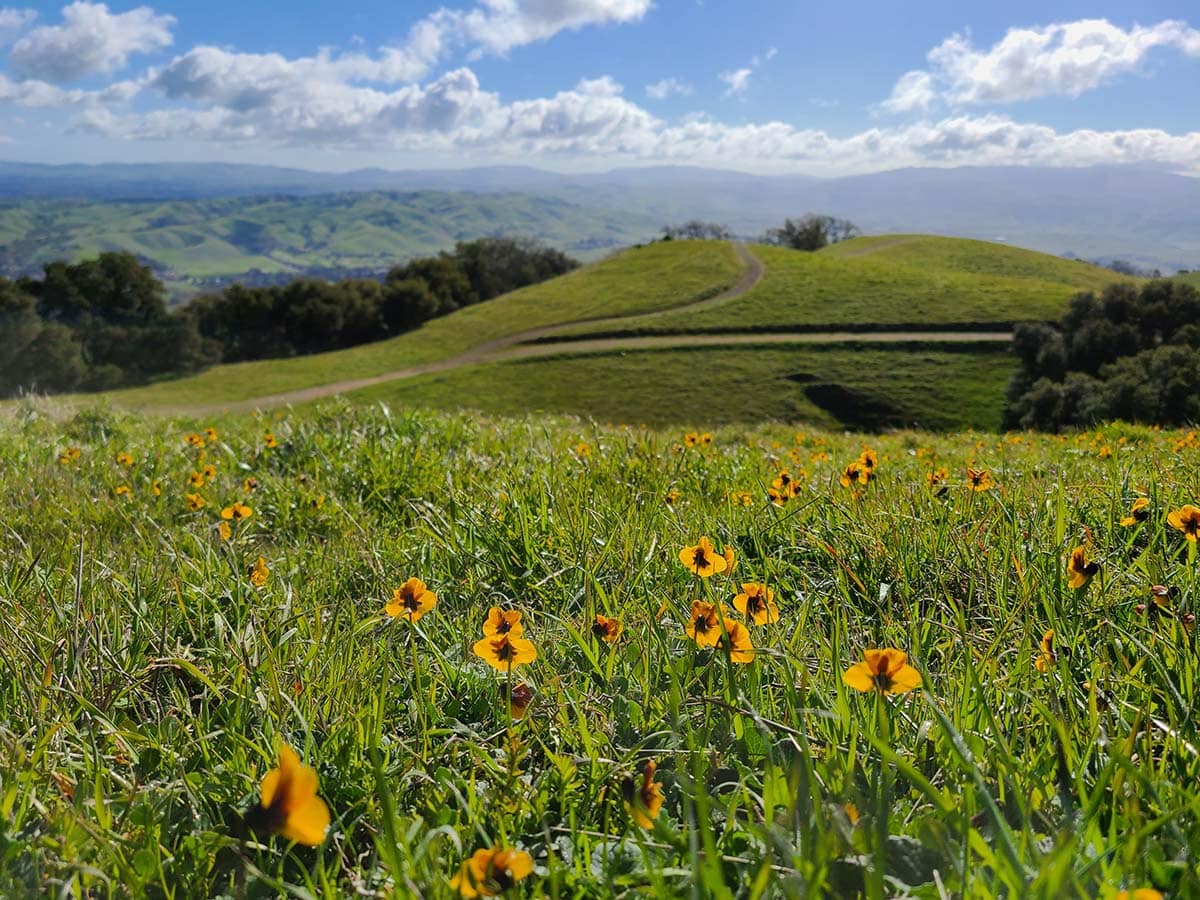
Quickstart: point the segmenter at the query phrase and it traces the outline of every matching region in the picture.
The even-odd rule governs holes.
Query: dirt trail
[[[966,342],[998,342],[1011,340],[1010,332],[922,332],[918,331],[866,332],[835,331],[821,332],[694,334],[585,338],[540,344],[532,342],[588,324],[626,325],[667,312],[684,312],[710,308],[740,297],[757,285],[764,273],[763,265],[741,242],[733,245],[744,265],[744,272],[734,285],[715,296],[671,308],[630,315],[584,319],[532,329],[487,341],[453,357],[367,377],[346,380],[234,402],[171,409],[178,414],[202,415],[225,411],[244,411],[307,402],[390,382],[488,362],[615,351],[717,346],[837,343]],[[878,245],[850,256],[872,252],[886,245]],[[911,240],[902,238],[885,246]]]

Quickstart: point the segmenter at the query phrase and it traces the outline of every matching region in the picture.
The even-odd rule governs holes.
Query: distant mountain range
[[[558,216],[572,208],[582,230],[563,234],[558,246],[637,240],[664,225],[696,217],[718,221],[749,237],[789,217],[817,211],[851,219],[867,233],[920,232],[998,240],[1055,254],[1102,260],[1122,259],[1150,269],[1200,268],[1200,179],[1143,167],[1108,166],[1085,168],[980,167],[902,170],[831,179],[789,175],[766,176],[682,166],[621,169],[594,174],[564,174],[523,167],[495,167],[454,170],[362,170],[344,173],[327,173],[274,167],[220,164],[119,164],[51,166],[27,163],[0,163],[0,198],[17,201],[34,197],[102,201],[203,201],[271,195],[274,199],[357,192],[471,192],[477,196],[498,194],[555,201]],[[503,212],[492,210],[487,233],[522,230],[530,221],[505,221]],[[0,240],[9,241],[11,203],[0,202]],[[540,232],[554,240],[553,216]],[[597,233],[586,235],[586,219],[596,219]],[[298,198],[297,218],[311,214]]]

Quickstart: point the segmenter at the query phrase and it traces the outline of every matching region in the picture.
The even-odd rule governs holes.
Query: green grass
[[[1200,583],[1194,546],[1166,522],[1167,511],[1200,499],[1198,444],[1176,433],[1120,426],[1068,438],[904,433],[869,439],[880,460],[872,483],[845,490],[837,474],[864,449],[862,436],[755,427],[718,429],[711,447],[683,448],[683,433],[596,427],[574,419],[501,419],[337,406],[270,419],[149,420],[86,410],[65,421],[27,403],[0,428],[0,489],[0,894],[6,896],[451,897],[449,879],[472,851],[497,845],[529,852],[535,870],[506,897],[836,897],[1103,898],[1149,886],[1180,898],[1200,895],[1195,709],[1200,708],[1200,654],[1182,616],[1195,614]],[[242,828],[283,741],[315,768],[333,826],[312,849]],[[742,582],[766,582],[775,591],[779,621],[748,627],[757,655],[743,665],[685,634],[693,599],[729,602]],[[499,693],[507,680],[471,652],[491,605],[518,610],[538,658],[508,676],[534,692],[525,718],[513,722]],[[885,698],[850,690],[841,675],[870,648],[902,648],[923,679],[920,691]],[[665,800],[652,830],[637,828],[620,799],[651,760]],[[414,625],[380,615],[393,590],[414,575],[438,595],[437,606]],[[736,572],[699,580],[677,558],[703,534],[737,554]],[[1072,548],[1084,542],[1100,569],[1086,589],[1070,590],[1064,570]],[[781,466],[799,478],[798,496],[777,508],[762,497]],[[218,536],[219,509],[240,498],[255,509],[226,542]],[[187,511],[188,474],[212,463],[204,510]],[[625,631],[613,645],[590,636],[596,613],[620,618]],[[1148,521],[1130,529],[1117,523],[1140,490],[1151,500]],[[689,397],[693,428],[710,424],[701,371]],[[1164,614],[1143,613],[1156,583],[1178,589]],[[965,468],[987,468],[998,484],[982,494],[966,489]],[[220,433],[199,455],[183,436],[208,424]],[[1038,671],[1039,639],[1050,628],[1056,654]],[[271,575],[254,587],[247,573],[261,556]],[[926,474],[945,468],[945,490],[930,489]],[[82,452],[69,466],[55,461],[68,445]]]
[[[663,315],[640,321],[628,331],[639,333],[678,333],[733,330],[808,330],[851,326],[874,329],[929,329],[976,324],[1005,326],[1013,321],[1056,319],[1070,297],[1082,290],[1099,290],[1123,277],[1098,267],[996,244],[962,239],[902,236],[857,239],[814,254],[763,246],[751,248],[766,266],[766,275],[755,289],[732,303],[693,313]],[[592,333],[608,329],[598,326],[578,328],[578,333]]]
[[[354,378],[366,377],[452,356],[488,341],[542,326],[594,317],[626,315],[667,308],[717,293],[737,280],[742,267],[730,245],[718,242],[669,242],[632,249],[563,276],[439,318],[397,338],[335,352],[290,359],[217,366],[196,376],[110,394],[111,400],[124,406],[167,407],[225,403]]]
[[[132,252],[148,262],[173,285],[182,282],[194,288],[247,275],[253,270],[268,273],[314,270],[383,270],[411,258],[452,248],[456,241],[503,233],[535,236],[586,260],[652,236],[661,224],[645,216],[594,209],[556,199],[522,194],[481,194],[430,192],[369,192],[307,196],[254,196],[208,200],[80,202],[71,200],[23,200],[0,202],[0,272],[11,275],[37,270],[43,263],[64,258],[73,261],[109,250]]]
[[[1176,279],[1200,289],[1200,272],[1188,272],[1190,273],[1174,276]]]
[[[1010,354],[988,350],[948,352],[935,346],[850,349],[844,346],[809,347],[750,347],[616,352],[496,363],[383,384],[354,393],[355,402],[379,400],[404,408],[476,409],[487,413],[517,415],[530,411],[585,414],[600,421],[660,426],[702,421],[726,423],[803,422],[833,427],[856,427],[874,430],[903,425],[939,430],[970,428],[994,430],[1000,426],[1000,402],[1014,363]],[[815,385],[835,385],[851,393],[836,405],[814,403],[805,392]]]

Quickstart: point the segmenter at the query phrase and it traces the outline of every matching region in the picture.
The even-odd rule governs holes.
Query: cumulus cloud
[[[0,46],[8,43],[37,18],[37,13],[34,9],[16,8],[0,8]]]
[[[1151,26],[1134,26],[1126,31],[1104,19],[1090,19],[1035,28],[1014,28],[988,50],[975,49],[968,34],[954,34],[927,54],[931,69],[907,72],[896,84],[890,97],[879,106],[890,112],[904,112],[927,108],[937,98],[954,105],[1011,103],[1047,96],[1077,96],[1111,81],[1116,76],[1136,70],[1155,48],[1171,48],[1193,57],[1200,57],[1200,32],[1181,20],[1167,20]]]
[[[29,108],[61,108],[92,105],[117,104],[128,101],[142,89],[142,81],[120,81],[98,90],[66,89],[43,81],[31,79],[16,81],[0,72],[0,103],[8,103]]]
[[[124,67],[131,55],[162,49],[172,44],[171,28],[176,22],[172,16],[158,14],[148,7],[140,7],[125,13],[112,14],[105,4],[79,0],[63,8],[61,25],[38,27],[13,44],[8,63],[18,76],[58,84],[97,74],[108,74]]]
[[[674,77],[669,77],[645,86],[645,94],[652,99],[663,100],[675,95],[688,96],[694,92],[691,85]]]

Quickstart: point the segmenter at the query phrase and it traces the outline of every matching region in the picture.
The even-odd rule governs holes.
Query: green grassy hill
[[[327,273],[382,270],[404,260],[450,248],[458,240],[503,233],[538,237],[572,254],[587,258],[652,236],[661,224],[644,216],[592,209],[559,199],[521,194],[485,194],[434,192],[372,192],[308,196],[248,197],[198,201],[79,202],[64,200],[29,200],[0,203],[0,273],[10,276],[38,271],[43,262],[60,259],[78,260],[105,251],[128,251],[150,262],[177,295],[256,272],[268,275],[300,274],[321,269]]]
[[[1190,272],[1188,273],[1175,276],[1175,278],[1200,289],[1200,272]]]
[[[565,325],[537,358],[469,359],[470,364],[355,388],[353,397],[401,406],[466,407],[503,415],[538,410],[582,414],[608,421],[660,424],[712,421],[806,420],[832,427],[996,428],[1013,363],[1005,341],[970,336],[921,339],[925,332],[989,331],[1002,336],[1014,321],[1057,317],[1069,297],[1081,290],[1098,290],[1122,277],[1094,266],[980,241],[902,235],[860,239],[813,254],[756,245],[750,250],[766,267],[758,285],[737,298],[686,310],[679,308],[718,293],[737,279],[740,265],[730,245],[707,242],[667,242],[630,250],[569,275],[439,319],[396,339],[330,354],[218,367],[199,376],[111,395],[119,404],[162,409],[208,408],[437,363],[503,337],[550,325]],[[591,346],[577,342],[597,334],[679,336],[658,349]],[[764,333],[762,342],[736,346],[685,346],[694,333]],[[771,333],[808,332],[810,343],[766,344]],[[811,333],[830,329],[852,333],[814,344]],[[573,322],[633,314],[637,320],[569,325]]]

